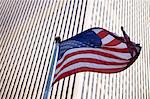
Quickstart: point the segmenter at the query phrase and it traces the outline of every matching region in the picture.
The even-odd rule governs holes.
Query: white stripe
[[[114,48],[127,48],[127,45],[125,43],[121,43],[115,46],[108,46],[104,45],[105,47]]]
[[[63,60],[65,56],[71,53],[79,51],[90,50],[96,51],[103,52],[116,56],[124,59],[130,59],[131,57],[130,53],[126,53],[116,52],[108,50],[106,50],[99,48],[89,48],[83,47],[81,48],[77,48],[71,49],[66,51],[62,57],[58,62],[58,64]]]
[[[71,56],[71,57],[66,59],[61,65],[58,69],[57,67],[56,73],[58,73],[63,66],[71,61],[75,60],[76,59],[83,58],[87,58],[96,59],[102,61],[111,62],[124,63],[129,61],[122,60],[111,58],[105,57],[100,55],[94,54],[76,54],[78,55]],[[61,62],[62,62],[62,61],[61,60]],[[60,63],[60,62],[59,61],[59,63]]]
[[[106,44],[110,42],[116,38],[112,37],[114,36],[108,35],[107,36],[102,39],[101,38],[102,44],[102,45]]]
[[[111,54],[124,59],[130,59],[131,58],[131,54],[129,53],[124,53],[112,51],[104,49],[98,49],[102,52],[103,52]]]
[[[123,62],[129,62],[126,60],[122,60],[108,57],[104,56],[91,53],[90,54],[88,53],[83,54],[85,53],[81,54],[79,54],[69,57],[73,59],[84,58],[91,58],[99,60],[99,59],[103,61],[114,62],[122,63]],[[60,61],[59,59],[59,63],[60,63],[64,60],[64,56]],[[69,59],[68,57],[67,59]]]
[[[83,67],[93,68],[98,69],[109,69],[122,68],[128,65],[116,65],[118,66],[114,65],[108,65],[110,66],[107,65],[97,64],[85,62],[78,62],[80,63],[76,63],[67,67],[60,71],[56,77],[55,76],[54,81],[62,74],[72,70],[77,69]],[[55,74],[56,74],[56,73],[55,72]]]
[[[104,30],[102,29],[92,29],[92,31],[93,31],[97,34],[102,31]]]

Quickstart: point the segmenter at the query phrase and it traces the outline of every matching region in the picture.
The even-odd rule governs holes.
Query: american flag
[[[118,36],[114,33],[110,32],[105,29],[95,27],[97,28],[92,28],[82,32],[79,34],[64,41],[60,42],[59,47],[58,61],[56,67],[56,71],[55,71],[53,84],[63,78],[79,72],[85,72],[90,71],[88,72],[108,73],[114,73],[119,72],[125,69],[131,65],[137,58],[140,52],[141,48],[138,44],[133,43],[135,42],[131,42],[127,34],[123,31],[124,35],[124,37],[120,37]]]

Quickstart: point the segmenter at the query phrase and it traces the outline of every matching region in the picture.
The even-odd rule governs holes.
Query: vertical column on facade
[[[11,73],[12,75],[12,77],[10,77],[10,82],[12,82],[8,85],[7,85],[9,89],[7,92],[8,98],[15,97],[13,93],[14,91],[15,93],[15,86],[16,88],[15,84],[19,83],[19,81],[17,79],[20,74],[21,76],[21,72],[19,72],[20,68],[23,66],[19,65],[21,66],[18,65],[21,64],[22,60],[20,62],[21,57],[23,57],[23,52],[24,54],[23,48],[25,47],[24,44],[26,43],[25,39],[26,41],[27,37],[30,33],[25,33],[26,29],[28,28],[27,26],[29,23],[28,24],[29,20],[29,16],[31,15],[31,11],[33,7],[32,7],[34,3],[35,2],[29,2],[27,3],[23,2],[21,3],[25,3],[26,6],[22,6],[23,11],[20,12],[21,17],[22,16],[20,20],[20,23],[16,25],[19,26],[23,26],[18,28],[20,29],[18,31],[16,28],[16,32],[21,33],[20,39],[18,46],[19,44],[18,50],[15,52],[18,54],[14,55],[14,57],[15,61],[10,65],[13,66],[13,70],[11,71],[15,71]],[[24,9],[24,7],[26,8],[28,9]]]
[[[11,54],[9,54],[5,55],[9,58],[8,59],[5,65],[3,63],[4,69],[5,74],[4,72],[2,76],[3,77],[4,77],[3,83],[1,83],[6,85],[2,85],[5,91],[2,92],[6,92],[2,94],[2,98],[3,96],[6,97],[8,91],[9,91],[7,87],[8,87],[7,84],[11,84],[11,82],[7,82],[11,80],[8,78],[12,78],[11,79],[13,78],[9,76],[12,76],[14,69],[15,66],[14,66],[10,64],[14,64],[15,58],[17,56],[16,52],[17,52],[19,47],[17,46],[20,46],[20,42],[19,42],[21,35],[22,37],[21,33],[18,33],[19,34],[14,37],[13,38],[13,43],[15,44],[10,44],[13,46],[11,50],[10,48],[9,50]],[[13,24],[14,24],[12,28],[15,30],[9,30],[12,31],[12,34],[17,34],[17,31],[19,28],[18,26],[20,26],[18,22],[21,21],[18,19],[22,18],[19,16],[22,14],[18,13],[22,11],[22,10],[19,5],[21,5],[20,1],[19,4],[14,7],[18,7],[18,9],[15,9],[16,13],[14,12],[15,13],[14,16],[11,17],[14,17]],[[6,55],[10,55],[9,57]],[[9,40],[11,41],[10,38]],[[16,20],[16,24],[15,22]]]
[[[3,31],[7,30],[4,28],[6,28],[8,24],[5,24],[9,22],[8,20],[8,16],[6,16],[11,14],[9,13],[12,13],[14,9],[12,9],[14,1],[12,4],[11,2],[7,0],[8,1],[1,1],[4,3],[1,3],[1,15],[0,13],[1,17],[1,21],[0,19],[1,25],[1,40],[0,38],[2,49],[7,45],[4,45],[4,44],[6,41],[7,40],[6,37],[8,37],[8,34],[10,35],[11,33],[7,33],[7,34]]]
[[[16,30],[14,28],[15,24],[14,26],[14,21],[16,20],[16,16],[15,18],[10,18],[9,16],[9,19],[8,20],[6,16],[6,19],[9,24],[5,24],[4,27],[4,31],[1,31],[6,34],[8,35],[4,36],[8,38],[6,39],[7,38],[3,39],[8,41],[3,41],[5,46],[2,46],[2,50],[3,48],[2,53],[2,64],[1,62],[2,66],[3,66],[1,72],[2,72],[1,79],[2,83],[3,81],[4,80],[6,75],[8,73],[8,69],[10,67],[6,64],[10,63],[10,60],[9,60],[11,56],[8,55],[11,55],[12,51],[12,48],[14,51],[14,44],[13,46],[11,45],[16,43],[14,43],[15,41],[15,39],[17,35],[17,33],[10,33],[8,32],[13,30],[12,29]],[[10,16],[14,16],[13,15],[13,13],[17,13],[14,15],[18,15],[18,11],[20,11],[20,9],[17,9],[16,11],[17,6],[19,6],[18,3],[14,2],[12,4],[16,5],[14,9],[13,10],[12,12],[10,9]],[[13,27],[10,26],[13,24]]]

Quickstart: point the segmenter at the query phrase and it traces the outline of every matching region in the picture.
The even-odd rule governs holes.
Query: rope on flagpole
[[[51,62],[50,66],[51,64],[48,76],[48,80],[47,81],[45,90],[44,95],[44,99],[49,99],[51,92],[52,85],[54,77],[56,66],[57,61],[58,57],[59,45],[60,41],[60,37],[56,37],[55,39],[55,43],[53,49],[51,60]]]

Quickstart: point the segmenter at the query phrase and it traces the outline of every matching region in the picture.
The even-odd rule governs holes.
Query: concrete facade
[[[88,72],[76,74],[61,80],[54,85],[52,90],[52,94],[49,99],[150,99],[150,31],[150,0],[25,0],[0,0],[0,43],[1,47],[0,64],[0,99],[13,99],[28,98],[39,99],[43,98],[45,88],[48,75],[49,69],[51,62],[50,60],[55,37],[60,36],[62,40],[64,40],[82,31],[92,27],[102,27],[110,31],[117,33],[119,35],[123,35],[120,28],[122,25],[131,38],[131,40],[141,44],[142,48],[141,54],[135,63],[127,69],[119,73],[113,74],[104,74]]]

